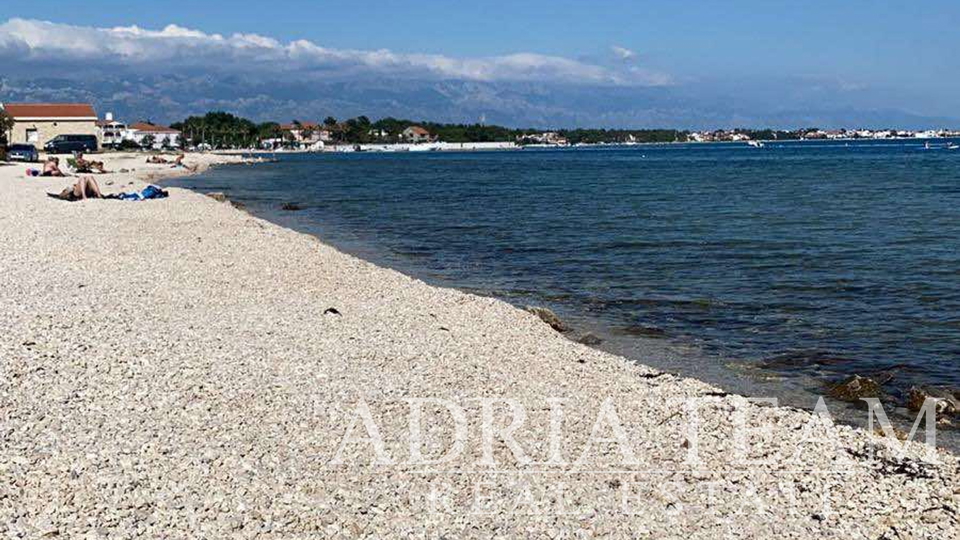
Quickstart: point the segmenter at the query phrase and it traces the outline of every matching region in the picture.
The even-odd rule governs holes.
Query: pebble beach
[[[337,251],[316,238],[274,225],[220,200],[173,187],[167,199],[144,201],[92,200],[68,202],[48,198],[74,179],[26,177],[23,165],[0,165],[0,535],[7,538],[900,538],[954,539],[960,534],[960,463],[952,453],[843,425],[811,412],[750,401],[705,383],[653,369],[574,342],[536,316],[501,301],[434,286]],[[96,177],[105,194],[138,189],[184,171],[146,163],[136,154],[103,154],[108,173]],[[187,155],[187,164],[233,167],[239,176],[248,167],[239,156]],[[419,450],[430,459],[412,460],[415,423]],[[416,402],[421,421],[410,420]]]

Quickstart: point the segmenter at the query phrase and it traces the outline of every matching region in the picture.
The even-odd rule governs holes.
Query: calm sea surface
[[[240,168],[228,167],[172,183],[205,191],[223,191],[262,217],[314,234],[344,250],[435,283],[500,297],[519,305],[547,305],[582,328],[601,335],[610,349],[658,356],[641,347],[653,335],[666,351],[680,347],[686,354],[662,353],[662,365],[736,385],[745,380],[817,391],[820,386],[849,374],[882,374],[888,392],[898,400],[912,383],[960,386],[960,150],[950,150],[938,139],[926,150],[923,141],[771,143],[761,150],[738,144],[680,145],[477,153],[330,154],[282,156],[279,163]],[[302,211],[284,212],[278,208],[289,201],[304,206]]]

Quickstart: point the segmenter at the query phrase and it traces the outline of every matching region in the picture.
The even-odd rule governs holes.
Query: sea
[[[662,369],[706,380],[729,390],[810,409],[831,385],[855,374],[882,381],[888,414],[911,417],[904,405],[910,387],[924,385],[960,389],[960,150],[949,148],[955,139],[767,142],[762,149],[739,143],[638,145],[478,152],[432,152],[276,154],[277,162],[251,166],[228,166],[168,183],[205,192],[222,192],[257,216],[316,236],[341,250],[435,284],[499,298],[518,306],[548,306],[573,327],[572,340],[589,332],[603,341],[595,346]],[[828,400],[832,412],[855,421],[863,409]]]

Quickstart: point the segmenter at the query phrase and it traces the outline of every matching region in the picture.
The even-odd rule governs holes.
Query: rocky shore
[[[25,178],[22,165],[0,166],[0,522],[0,534],[12,538],[830,538],[956,538],[960,529],[960,466],[954,455],[834,423],[822,415],[754,402],[703,383],[663,373],[571,341],[535,315],[493,299],[437,288],[339,252],[312,237],[276,226],[212,198],[173,187],[168,199],[136,202],[96,200],[68,203],[45,196],[66,186],[70,179]],[[137,155],[106,155],[107,169],[121,172],[97,177],[104,192],[127,191],[180,170],[146,164]],[[186,161],[203,167],[240,160],[227,156],[188,156]]]

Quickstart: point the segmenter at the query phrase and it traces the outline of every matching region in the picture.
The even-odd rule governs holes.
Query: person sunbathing
[[[151,156],[146,159],[146,163],[151,164],[169,164],[170,162],[166,159],[160,156]]]
[[[84,200],[88,198],[104,198],[96,181],[92,176],[81,176],[73,185],[66,188],[59,194],[48,193],[49,196],[68,201]]]
[[[95,173],[104,174],[108,172],[105,169],[102,161],[97,161],[87,160],[84,158],[82,153],[77,153],[75,159],[75,169],[77,173]]]
[[[49,157],[45,163],[41,176],[50,177],[62,177],[67,176],[59,169],[59,158],[55,157]]]
[[[196,171],[198,167],[197,165],[189,166],[183,163],[183,161],[185,154],[181,152],[176,158],[173,162],[173,168],[177,168],[179,167],[187,169],[194,172]]]

